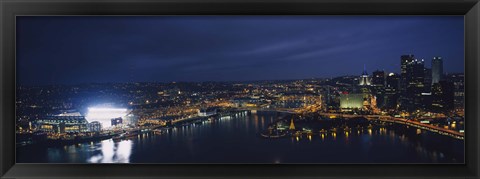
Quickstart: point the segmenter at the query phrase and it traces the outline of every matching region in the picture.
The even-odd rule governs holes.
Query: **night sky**
[[[464,72],[464,16],[122,16],[32,17],[22,16],[17,18],[17,82],[21,85],[69,84],[113,82],[156,82],[189,81],[235,81],[258,80],[295,79],[330,77],[346,75],[361,75],[365,63],[368,73],[378,69],[399,73],[400,68],[400,55],[405,54],[413,54],[420,59],[425,59],[428,68],[433,56],[443,56],[445,72]]]

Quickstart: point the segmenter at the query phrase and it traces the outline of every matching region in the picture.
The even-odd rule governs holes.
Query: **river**
[[[258,133],[267,128],[269,124],[280,118],[284,118],[286,114],[270,112],[264,113],[241,115],[237,117],[170,129],[167,133],[156,135],[152,133],[143,134],[131,139],[117,142],[108,140],[65,146],[46,146],[38,144],[18,147],[16,155],[18,163],[464,163],[464,141],[426,131],[419,131],[412,127],[401,126],[375,127],[371,130],[366,130],[359,132],[355,130],[348,134],[342,132],[312,135],[311,137],[289,137],[277,139],[270,139],[262,138]]]

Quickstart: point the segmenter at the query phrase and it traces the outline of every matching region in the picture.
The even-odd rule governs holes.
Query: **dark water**
[[[424,131],[418,134],[416,128],[400,126],[388,126],[384,128],[376,127],[371,130],[364,130],[359,133],[355,130],[348,134],[344,132],[328,133],[322,137],[320,134],[309,137],[291,137],[279,139],[266,139],[259,136],[259,132],[275,120],[286,116],[278,113],[260,113],[196,125],[192,125],[173,129],[163,135],[143,134],[129,140],[117,142],[111,140],[60,147],[49,147],[38,145],[25,146],[17,148],[17,163],[24,163],[178,163],[464,163],[464,141]]]

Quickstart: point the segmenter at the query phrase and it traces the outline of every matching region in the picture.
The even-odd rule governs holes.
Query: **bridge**
[[[445,135],[459,139],[464,139],[464,133],[459,132],[454,130],[444,128],[428,124],[421,123],[415,120],[409,120],[402,118],[395,117],[383,115],[356,115],[348,114],[328,113],[319,113],[324,116],[346,118],[356,118],[361,117],[365,118],[369,120],[378,120],[378,121],[394,123],[411,126],[417,128],[430,131],[436,133],[443,135]]]
[[[264,108],[248,107],[238,107],[240,108],[235,108],[239,110],[244,110],[254,112],[260,111],[271,112],[277,112],[293,114],[297,114],[299,112],[295,109],[291,108],[277,108],[273,109],[269,108]]]
[[[174,124],[184,122],[190,122],[200,120],[206,120],[211,117],[216,117],[214,116],[221,117],[223,115],[225,118],[225,116],[229,116],[233,117],[231,116],[241,114],[244,112],[237,111],[236,112],[232,112],[224,113],[222,115],[218,116],[219,114],[212,115],[208,116],[201,116],[195,115],[189,116],[182,118],[172,120],[172,124]],[[247,110],[240,110],[243,111],[249,111]]]

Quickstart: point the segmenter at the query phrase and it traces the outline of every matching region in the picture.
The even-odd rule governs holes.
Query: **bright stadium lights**
[[[128,114],[128,110],[124,108],[111,108],[99,107],[101,108],[94,107],[90,107],[92,108],[88,108],[88,111],[85,117],[90,122],[95,121],[99,121],[105,129],[111,126],[111,119],[120,117],[124,117]]]

